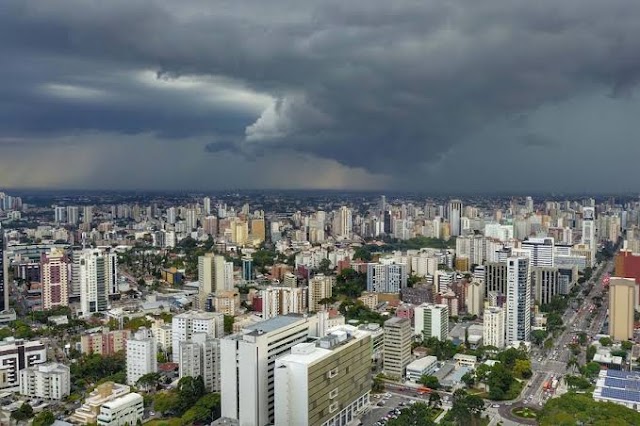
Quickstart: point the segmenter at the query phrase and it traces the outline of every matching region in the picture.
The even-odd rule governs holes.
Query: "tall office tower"
[[[531,329],[531,285],[530,262],[528,258],[524,257],[509,257],[507,260],[507,289],[506,336],[506,342],[511,343],[515,341],[529,341]]]
[[[613,340],[617,341],[632,340],[634,335],[634,320],[636,293],[637,289],[633,278],[620,278],[616,277],[610,279],[609,290],[609,334]]]
[[[187,232],[191,232],[193,230],[197,228],[197,217],[195,209],[191,208],[185,210],[185,220],[186,224]]]
[[[211,214],[211,200],[209,197],[205,197],[203,200],[203,209],[204,215],[208,215],[207,216]]]
[[[219,340],[211,337],[205,333],[194,333],[189,341],[180,342],[179,346],[179,377],[202,377],[207,391],[210,392],[220,392],[220,345]]]
[[[291,313],[296,314],[302,314],[308,311],[307,299],[308,301],[307,288],[301,287],[267,287],[261,291],[262,303],[262,317],[264,320]]]
[[[594,255],[597,250],[597,246],[595,224],[595,209],[592,207],[583,207],[582,230],[582,244],[586,244]]]
[[[68,293],[68,268],[69,262],[67,257],[63,250],[54,248],[48,253],[42,253],[40,265],[42,289],[43,309],[48,310],[54,307],[61,306],[68,306],[69,302]]]
[[[342,206],[335,214],[333,224],[333,235],[335,239],[339,239],[343,240],[351,238],[352,228],[352,210],[345,206]]]
[[[533,200],[531,196],[527,196],[525,200],[525,210],[528,212],[533,212],[534,208],[534,205]]]
[[[261,243],[265,241],[266,237],[265,219],[262,217],[256,218],[250,220],[251,232],[251,236],[253,240],[257,240]]]
[[[172,341],[173,359],[175,363],[179,358],[179,347],[180,342],[189,341],[194,333],[203,332],[213,338],[221,338],[224,334],[224,315],[221,313],[189,311],[184,313],[174,316],[172,320]]]
[[[528,251],[532,267],[552,267],[555,265],[554,258],[554,238],[544,237],[546,238],[530,238],[522,242],[522,249]]]
[[[291,353],[276,360],[275,377],[275,424],[304,426],[321,425],[350,425],[369,406],[371,382],[371,371],[372,345],[370,333],[351,326],[344,326],[333,330],[326,336],[316,342],[302,343],[292,347]]]
[[[249,281],[253,280],[253,259],[249,256],[247,256],[242,258],[242,279],[245,281]]]
[[[54,209],[54,221],[59,224],[62,223],[66,222],[66,214],[67,212],[65,207],[63,206],[55,206]]]
[[[494,292],[505,295],[507,291],[507,263],[499,262],[487,262],[485,265],[485,297],[487,297],[490,292]]]
[[[384,326],[383,368],[385,374],[393,377],[404,378],[406,366],[410,363],[412,358],[411,353],[412,334],[411,321],[406,318],[394,317],[385,321]]]
[[[456,239],[456,256],[467,257],[469,260],[470,264],[481,265],[485,261],[486,245],[486,238],[480,235],[475,235],[471,236],[462,236]]]
[[[93,221],[93,206],[88,205],[83,207],[83,220],[82,218],[83,223],[87,224],[91,224]]]
[[[380,216],[383,216],[387,208],[386,196],[384,195],[382,195],[380,199],[378,212]]]
[[[9,293],[8,270],[8,260],[6,254],[6,241],[4,235],[4,231],[0,228],[0,312],[3,312],[9,310]]]
[[[559,284],[560,278],[558,268],[552,267],[534,267],[531,269],[532,283],[534,291],[534,299],[538,304],[543,305],[549,304],[554,296],[560,293]]]
[[[292,347],[298,344],[307,342],[310,336],[317,336],[317,317],[288,314],[247,326],[242,332],[220,340],[221,356],[221,416],[239,420],[239,425],[263,425],[272,424],[275,419],[275,367],[277,359],[289,353]]]
[[[207,216],[202,219],[202,227],[205,234],[210,235],[214,237],[217,235],[218,231],[218,225],[217,218],[214,216]]]
[[[505,313],[503,308],[492,306],[484,310],[483,325],[483,345],[488,346],[493,346],[499,349],[503,348],[505,345]]]
[[[77,269],[78,274],[77,278],[80,285],[80,308],[83,315],[87,316],[93,313],[105,311],[108,309],[108,295],[117,293],[117,258],[115,253],[109,248],[100,248],[96,249],[84,249],[79,254]]]
[[[214,256],[212,253],[208,253],[203,256],[198,256],[198,282],[199,286],[198,295],[198,308],[202,310],[206,310],[206,301],[211,294],[215,292],[215,285],[214,281],[215,277],[214,268]]]
[[[392,259],[381,259],[379,263],[371,263],[367,264],[367,291],[372,292],[397,293],[407,286],[407,265],[404,263],[397,263]]]
[[[175,224],[176,222],[176,211],[175,207],[169,207],[166,212],[166,220],[168,224]]]
[[[451,200],[448,205],[448,217],[450,225],[450,232],[451,236],[459,236],[461,232],[461,220],[463,205],[460,200]]]
[[[428,304],[426,303],[419,306],[414,309],[414,335],[422,335],[425,340],[433,336],[443,342],[447,340],[449,329],[449,310],[447,305],[443,304]]]
[[[77,225],[79,221],[79,210],[77,206],[67,206],[66,217],[66,222],[71,225]]]
[[[465,285],[465,300],[467,313],[471,315],[481,316],[484,307],[485,291],[484,278],[482,281],[474,281],[470,282]]]
[[[332,297],[332,290],[335,283],[335,276],[326,276],[323,274],[318,274],[310,279],[309,282],[308,292],[309,300],[308,306],[310,311],[317,312],[323,309],[319,302],[323,299]]]
[[[226,262],[225,260],[224,265],[224,273],[223,284],[221,288],[218,288],[218,292],[223,291],[232,291],[234,288],[234,266],[232,261]]]
[[[147,374],[157,372],[157,349],[154,338],[150,330],[143,327],[127,340],[126,345],[127,384],[132,386],[136,384],[141,377]]]

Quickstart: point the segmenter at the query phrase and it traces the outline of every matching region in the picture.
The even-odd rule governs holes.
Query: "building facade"
[[[308,295],[309,299],[308,308],[310,311],[317,312],[324,308],[319,302],[324,299],[332,297],[332,290],[335,283],[335,276],[326,276],[323,274],[318,274],[309,280]]]
[[[20,394],[34,398],[41,398],[55,400],[60,400],[70,395],[71,380],[70,373],[70,368],[66,365],[58,363],[50,363],[48,364],[41,364],[26,368],[20,371]]]
[[[509,344],[516,341],[529,341],[531,329],[531,307],[532,303],[531,288],[530,262],[527,257],[509,257],[507,260],[507,280],[506,343]]]
[[[634,320],[636,293],[637,290],[635,280],[630,278],[616,278],[610,278],[609,291],[609,333],[612,339],[616,341],[621,341],[633,339],[634,327]]]
[[[493,306],[484,310],[483,323],[483,346],[493,346],[499,349],[505,348],[505,313],[503,308]]]
[[[43,253],[41,257],[41,267],[40,265],[42,287],[43,309],[48,310],[60,306],[68,306],[69,302],[68,291],[69,279],[68,275],[69,267],[69,262],[64,251],[57,249],[53,249],[48,253]]]
[[[189,376],[192,377],[202,377],[207,391],[210,392],[220,392],[220,346],[219,339],[212,338],[205,333],[194,333],[189,341],[180,342],[179,351],[179,372],[180,378]]]
[[[411,322],[405,318],[394,317],[384,322],[384,344],[383,367],[385,374],[394,377],[401,378],[405,376],[405,368],[411,361],[411,353],[412,333]]]
[[[190,340],[193,334],[201,332],[205,333],[213,338],[221,338],[224,334],[224,315],[221,313],[190,311],[174,316],[172,320],[172,342],[173,358],[174,362],[179,359],[179,343]]]
[[[143,397],[137,393],[129,393],[104,403],[100,408],[100,412],[96,419],[99,426],[129,426],[138,424],[144,418],[144,406]]]
[[[448,338],[449,310],[447,304],[423,304],[415,308],[415,323],[414,334],[423,336],[425,340],[431,337],[434,337],[444,342]]]
[[[397,263],[392,259],[383,259],[378,263],[371,263],[367,264],[367,291],[381,293],[398,293],[407,286],[407,265],[404,263]]]
[[[128,385],[135,385],[140,378],[147,374],[157,372],[157,346],[151,330],[147,329],[143,327],[126,341],[127,382]]]

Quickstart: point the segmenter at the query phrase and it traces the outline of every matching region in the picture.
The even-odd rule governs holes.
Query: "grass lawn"
[[[431,421],[432,420],[436,421],[434,420],[445,410],[433,408],[431,411],[432,411]]]
[[[527,419],[536,419],[538,415],[538,411],[527,407],[518,407],[513,409],[512,410],[512,414],[519,417]]]

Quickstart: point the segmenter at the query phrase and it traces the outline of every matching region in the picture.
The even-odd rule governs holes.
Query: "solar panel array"
[[[640,403],[640,373],[636,372],[613,370],[607,370],[605,377],[604,384],[601,389],[601,397],[620,400],[637,403]]]
[[[640,380],[636,379],[628,380],[617,378],[607,377],[604,383],[605,387],[618,388],[640,391]]]
[[[624,389],[608,388],[606,387],[602,389],[601,394],[603,397],[608,398],[621,400],[628,401],[632,401],[640,404],[640,392]]]

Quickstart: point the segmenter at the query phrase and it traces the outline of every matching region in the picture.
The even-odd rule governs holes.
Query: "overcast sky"
[[[640,105],[636,88],[640,74],[640,3],[636,0],[392,0],[307,1],[293,0],[107,0],[2,0],[0,19],[0,187],[111,189],[343,188],[439,191],[635,191],[640,177]]]

